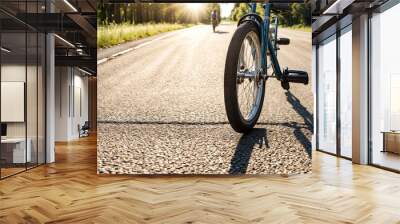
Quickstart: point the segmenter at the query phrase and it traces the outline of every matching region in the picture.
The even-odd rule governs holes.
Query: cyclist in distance
[[[215,29],[218,23],[217,11],[214,9],[213,11],[212,9],[211,16],[211,21],[213,29],[213,32],[215,32]]]

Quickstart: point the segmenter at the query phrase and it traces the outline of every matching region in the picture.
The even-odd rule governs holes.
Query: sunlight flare
[[[195,12],[199,12],[203,7],[203,4],[199,3],[186,3],[186,7],[191,11]]]

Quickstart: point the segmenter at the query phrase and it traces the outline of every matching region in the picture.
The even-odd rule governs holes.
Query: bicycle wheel
[[[226,60],[224,79],[224,89],[225,107],[228,119],[230,124],[234,130],[240,133],[245,133],[250,131],[255,125],[260,115],[264,99],[265,89],[265,80],[260,76],[261,62],[261,47],[258,29],[252,22],[247,22],[240,25],[235,32],[230,43]]]

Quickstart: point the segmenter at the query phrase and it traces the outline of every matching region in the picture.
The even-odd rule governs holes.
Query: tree
[[[297,3],[291,3],[288,10],[273,11],[271,15],[278,17],[279,23],[285,26],[300,25],[307,26],[311,25],[311,8],[310,1],[305,1],[307,2],[303,4]],[[249,12],[249,8],[247,3],[236,3],[233,8],[231,12],[231,20],[237,21],[243,16]],[[263,16],[263,9],[259,3],[257,6],[257,13],[261,16]]]
[[[187,4],[157,3],[138,3],[120,4],[116,3],[114,4],[98,2],[97,20],[99,25],[107,25],[111,23],[128,23],[132,24],[149,23],[159,23],[163,22],[172,23],[210,23],[211,19],[210,15],[212,10],[217,10],[217,14],[219,15],[219,20],[221,20],[220,11],[220,5],[216,3],[204,4],[200,10],[196,11],[191,11]]]

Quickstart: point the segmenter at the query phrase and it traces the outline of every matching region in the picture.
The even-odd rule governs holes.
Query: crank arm
[[[241,71],[237,72],[237,78],[244,78],[255,79],[257,75],[256,72],[256,71],[249,72],[247,71]]]

